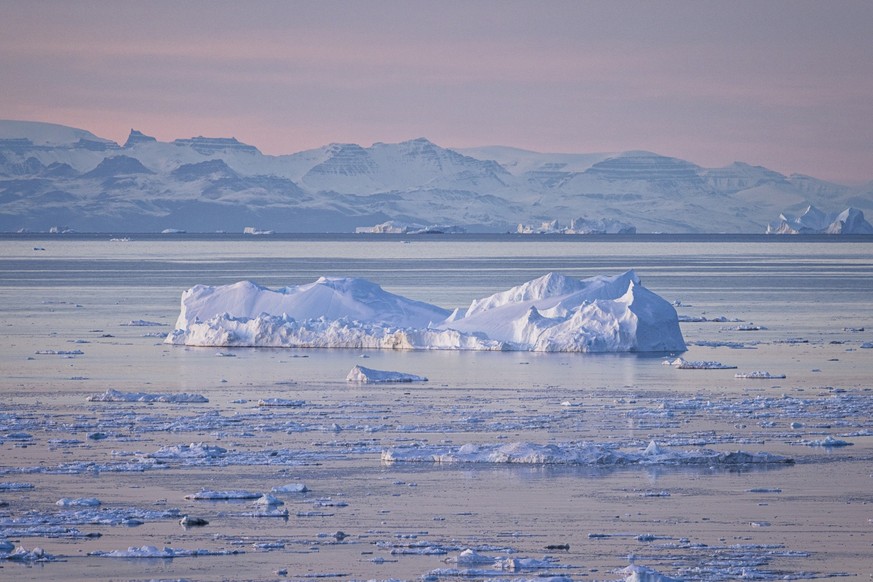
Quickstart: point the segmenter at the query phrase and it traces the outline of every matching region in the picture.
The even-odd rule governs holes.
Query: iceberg
[[[271,290],[248,281],[217,287],[198,285],[182,293],[181,310],[173,332],[166,337],[165,344],[208,347],[266,347],[440,350],[475,350],[557,352],[683,352],[686,348],[673,305],[644,287],[633,270],[616,276],[599,276],[581,280],[551,273],[510,289],[471,302],[467,310],[449,310],[389,293],[374,283],[362,279],[321,277],[313,283]]]
[[[827,214],[810,204],[802,215],[795,217],[785,213],[780,214],[778,223],[768,224],[766,234],[818,234],[841,235],[868,235],[873,234],[873,226],[866,220],[862,211],[856,208],[850,207],[837,214]]]
[[[376,370],[360,366],[355,366],[349,373],[346,378],[349,383],[391,383],[414,382],[425,382],[429,379],[425,377],[401,372]]]

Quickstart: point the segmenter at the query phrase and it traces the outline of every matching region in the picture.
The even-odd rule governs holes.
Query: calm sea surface
[[[104,235],[1,235],[0,250],[0,535],[28,549],[38,546],[64,561],[31,567],[0,561],[0,579],[277,579],[371,579],[471,580],[452,559],[469,546],[492,556],[555,557],[555,563],[513,575],[532,577],[548,572],[580,580],[617,580],[629,554],[663,573],[695,581],[842,575],[856,580],[869,579],[873,496],[873,350],[863,346],[873,341],[873,239],[760,237],[282,236],[133,235],[121,242]],[[662,364],[666,355],[415,352],[189,348],[164,345],[161,336],[174,327],[182,292],[196,284],[221,285],[247,279],[271,288],[310,283],[321,276],[363,277],[401,295],[453,309],[553,271],[576,277],[617,274],[634,268],[645,286],[677,305],[688,349],[683,358],[737,366],[726,370],[679,370]],[[692,467],[601,467],[384,465],[379,452],[396,447],[510,443],[604,443],[625,450],[640,450],[653,440],[674,451],[698,446],[771,452],[799,461],[761,471]],[[290,519],[252,518],[250,502],[211,504],[184,499],[201,488],[262,490],[304,481],[312,492],[285,500]],[[426,385],[351,387],[344,379],[355,364],[428,376]],[[146,545],[243,553],[165,560],[114,559],[88,555]],[[206,404],[94,403],[85,398],[108,391],[203,394]],[[57,499],[99,496],[102,508],[77,517],[57,507]],[[212,457],[166,452],[195,442],[222,446],[226,452]],[[140,517],[144,524],[131,528],[98,519],[114,508]],[[302,408],[266,410],[256,405],[260,398],[300,398]],[[183,531],[178,514],[206,517],[210,526]],[[785,379],[743,380],[735,372],[768,371]],[[810,446],[828,435],[851,443],[841,449]],[[156,450],[168,460],[154,465]],[[546,552],[555,543],[570,549]]]

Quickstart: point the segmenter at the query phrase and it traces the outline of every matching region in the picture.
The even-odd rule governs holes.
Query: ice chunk
[[[787,375],[781,374],[772,374],[767,371],[754,371],[746,373],[739,373],[735,374],[735,378],[742,379],[785,379]]]
[[[670,365],[678,369],[736,369],[738,366],[729,365],[714,361],[688,361],[680,357],[673,360],[664,362],[665,365]]]
[[[425,377],[400,372],[376,370],[360,366],[354,366],[347,376],[347,381],[353,383],[384,383],[407,382],[425,382],[429,379]]]
[[[101,505],[101,502],[95,498],[61,498],[55,504],[62,507],[96,507]]]
[[[294,400],[279,398],[267,398],[258,400],[258,406],[263,407],[300,407],[304,405],[306,401],[298,400]]]
[[[680,579],[667,576],[649,568],[642,566],[632,564],[623,569],[622,573],[626,575],[625,582],[680,582]]]
[[[305,484],[299,483],[293,483],[280,486],[273,487],[271,490],[272,493],[303,493],[309,491]]]
[[[117,558],[160,558],[169,559],[181,557],[189,557],[215,555],[229,555],[242,553],[242,550],[227,550],[215,551],[203,549],[186,550],[166,547],[159,549],[154,546],[143,545],[139,547],[130,546],[127,550],[101,551],[89,552],[89,556]]]
[[[262,493],[255,493],[244,490],[227,490],[221,491],[202,489],[198,492],[193,494],[186,495],[184,499],[195,500],[252,500],[262,498]]]

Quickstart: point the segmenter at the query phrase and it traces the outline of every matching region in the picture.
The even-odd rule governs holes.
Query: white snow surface
[[[165,343],[194,346],[365,348],[388,349],[505,350],[552,352],[676,352],[686,350],[675,309],[669,302],[645,288],[632,270],[616,276],[599,276],[579,281],[553,272],[510,289],[472,302],[467,310],[454,312],[387,292],[377,285],[363,279],[322,277],[314,283],[271,290],[247,281],[216,287],[197,285],[183,293],[180,313],[174,331],[166,337]]]

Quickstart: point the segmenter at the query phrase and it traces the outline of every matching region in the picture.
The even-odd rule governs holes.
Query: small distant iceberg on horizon
[[[786,213],[781,213],[777,224],[768,224],[766,234],[817,234],[840,235],[873,235],[873,226],[866,220],[862,211],[856,208],[850,207],[838,214],[828,214],[810,204],[801,215],[795,217]]]

